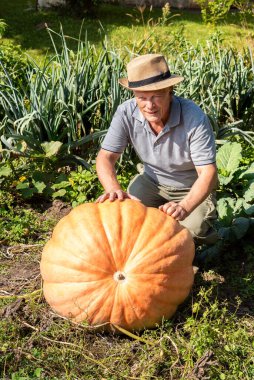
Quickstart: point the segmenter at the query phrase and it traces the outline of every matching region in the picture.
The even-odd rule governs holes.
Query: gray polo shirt
[[[178,188],[190,188],[197,178],[197,174],[195,166],[207,165],[215,162],[215,158],[216,152],[213,132],[211,126],[207,117],[201,109],[192,101],[177,96],[173,96],[171,107],[170,117],[162,131],[157,136],[152,130],[149,124],[142,114],[138,107],[135,99],[131,99],[126,101],[118,107],[107,133],[102,144],[102,148],[109,151],[117,153],[122,153],[128,144],[132,145],[140,159],[144,164],[144,171],[157,183]]]

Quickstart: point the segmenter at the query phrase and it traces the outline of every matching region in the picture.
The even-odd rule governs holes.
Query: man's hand
[[[122,201],[125,199],[131,199],[135,200],[140,201],[137,197],[133,196],[132,195],[127,193],[120,189],[116,190],[113,190],[109,192],[107,192],[98,197],[98,199],[94,202],[97,203],[101,203],[108,199],[111,201],[118,199],[121,201]]]
[[[168,215],[169,215],[178,221],[182,221],[183,220],[188,216],[188,212],[178,203],[172,201],[167,203],[166,203],[163,205],[159,206],[159,209]]]

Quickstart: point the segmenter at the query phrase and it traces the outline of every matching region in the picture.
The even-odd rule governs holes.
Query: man
[[[213,194],[217,181],[217,172],[215,160],[215,145],[213,133],[208,119],[201,109],[191,101],[173,95],[173,86],[181,82],[184,78],[170,73],[169,68],[164,57],[159,54],[148,54],[133,59],[127,66],[128,78],[119,79],[120,84],[126,88],[133,91],[135,98],[127,101],[118,107],[97,158],[96,166],[99,179],[106,192],[98,198],[97,202],[102,202],[108,199],[112,202],[116,199],[122,200],[125,198],[138,199],[147,206],[157,207],[163,212],[173,217],[190,230],[196,242],[210,244],[217,240],[217,235],[211,226],[216,217],[215,200]],[[115,163],[129,143],[132,144],[137,154],[144,165],[144,169],[130,183],[126,193],[122,190],[116,178]]]

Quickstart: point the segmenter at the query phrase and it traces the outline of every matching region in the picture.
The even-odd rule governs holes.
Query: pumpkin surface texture
[[[138,330],[148,327],[152,327],[164,317],[168,318],[173,315],[179,304],[183,302],[189,293],[194,279],[192,263],[194,255],[194,243],[189,231],[172,218],[158,209],[146,207],[137,201],[127,199],[122,201],[83,204],[75,208],[56,225],[51,238],[44,247],[41,263],[41,272],[44,282],[43,289],[46,300],[59,315],[69,318],[76,322],[87,321],[90,325],[115,324],[129,330]]]

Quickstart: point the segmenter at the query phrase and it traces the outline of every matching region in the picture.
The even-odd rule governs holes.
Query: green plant
[[[169,3],[166,3],[162,8],[162,15],[160,19],[160,23],[159,24],[163,26],[168,24],[171,20],[172,19],[171,8]],[[175,15],[174,16],[175,18]]]
[[[90,170],[85,169],[79,165],[75,171],[71,171],[66,178],[58,179],[56,181],[51,187],[52,191],[53,189],[52,196],[54,198],[60,198],[66,201],[71,203],[73,207],[83,203],[88,202],[95,201],[104,191],[102,186],[99,181],[94,167]],[[118,171],[117,179],[123,190],[127,190],[130,180],[134,176],[135,172],[135,167],[128,165],[122,166],[124,167],[119,166]]]
[[[137,5],[132,14],[126,14],[133,20],[132,29],[132,34],[133,38],[125,43],[124,47],[132,56],[135,55],[151,53],[164,53],[168,54],[169,50],[172,55],[174,51],[177,51],[184,39],[184,28],[182,24],[172,29],[174,24],[173,19],[181,14],[172,14],[169,3],[166,3],[161,11],[161,16],[153,16],[153,8],[151,5],[148,11],[145,4]],[[170,26],[167,30],[167,35],[164,37],[156,32],[161,28]],[[137,37],[140,24],[142,24],[144,31],[141,37]]]
[[[207,259],[211,259],[218,256],[223,249],[225,244],[234,244],[253,231],[254,227],[254,165],[253,160],[242,160],[242,147],[240,143],[236,142],[227,143],[218,149],[217,162],[220,186],[217,192],[218,199],[217,204],[218,219],[217,228],[220,239],[213,247],[204,249],[201,253],[198,258],[200,262]],[[253,153],[254,149],[252,148],[249,158],[253,157]],[[241,163],[245,161],[247,165]]]
[[[76,15],[77,15],[80,17],[81,17],[87,14],[91,16],[92,15],[94,15],[96,5],[98,5],[98,0],[68,0],[66,1],[67,9],[68,9]]]
[[[28,59],[23,51],[22,52],[21,46],[11,43],[1,42],[0,59],[0,84],[4,84],[6,79],[6,75],[8,75],[14,87],[21,89],[23,87],[27,88],[27,82],[26,71],[29,65]]]
[[[248,18],[251,16],[253,16],[253,3],[249,0],[234,0],[233,5],[238,9],[242,26],[245,28],[247,28]]]
[[[65,180],[58,181],[50,187],[54,190],[52,193],[52,198],[61,198],[71,203],[73,207],[83,203],[91,201],[95,201],[103,191],[103,189],[98,180],[98,178],[94,170],[90,171],[78,166],[77,171],[71,171],[68,176]]]
[[[8,192],[0,190],[0,245],[6,245],[26,243],[32,243],[35,239],[38,242],[43,242],[45,238],[46,232],[51,228],[54,223],[53,221],[38,218],[38,214],[30,208],[24,208],[19,205],[13,195]]]
[[[5,31],[7,27],[7,26],[6,22],[2,19],[0,19],[0,39],[2,38]]]
[[[63,32],[60,35],[63,45],[62,53],[58,53],[52,36],[53,32],[49,32],[57,54],[41,68],[34,63],[33,67],[28,69],[29,86],[27,90],[17,88],[13,83],[7,71],[0,86],[1,102],[4,117],[0,125],[0,134],[3,145],[9,150],[23,156],[32,157],[40,161],[44,159],[54,166],[63,166],[71,162],[78,162],[88,167],[89,152],[85,152],[85,144],[93,142],[104,134],[103,128],[109,123],[109,119],[119,103],[121,96],[116,76],[110,74],[115,71],[119,72],[122,64],[118,57],[104,50],[97,54],[92,46],[86,41],[86,49],[80,40],[77,55],[68,49]]]
[[[141,24],[148,29],[160,26],[165,26],[172,25],[172,19],[181,15],[177,14],[172,14],[170,5],[171,4],[167,3],[162,7],[161,12],[161,16],[155,18],[152,14],[153,8],[154,7],[150,6],[148,12],[146,11],[147,7],[145,4],[140,5],[136,5],[133,14],[126,14],[137,24]]]
[[[195,0],[195,1],[201,8],[202,20],[203,18],[204,23],[209,24],[215,25],[219,22],[218,21],[222,19],[226,16],[234,2],[234,0],[224,0],[226,1],[218,0]]]
[[[43,368],[37,367],[31,373],[27,374],[27,372],[22,369],[21,369],[18,371],[11,374],[11,380],[30,380],[41,379],[42,377]]]
[[[247,166],[240,166],[242,147],[238,142],[225,144],[219,149],[217,157],[217,164],[219,173],[220,191],[220,197],[217,208],[220,220],[222,222],[223,226],[220,231],[223,238],[231,242],[235,239],[241,239],[246,234],[253,223],[254,219],[254,163]]]
[[[247,50],[242,55],[233,49],[222,49],[220,38],[217,34],[208,42],[206,47],[199,46],[195,47],[190,45],[177,56],[171,60],[171,66],[174,67],[174,72],[179,73],[186,78],[176,89],[177,94],[190,98],[198,104],[208,115],[215,131],[217,140],[224,140],[238,134],[251,144],[254,144],[254,133],[252,129],[254,118],[253,106],[254,102],[254,93],[253,89],[254,77],[254,69],[251,49]]]
[[[38,166],[38,162],[21,157],[15,159],[11,158],[7,159],[0,163],[0,183],[3,190],[8,191],[12,194],[20,194],[24,198],[30,198],[35,195],[43,195],[47,197],[51,196],[53,192],[51,185],[56,182],[63,179],[64,171],[57,173],[53,168],[47,167],[46,170],[43,164]]]
[[[253,373],[253,367],[251,363],[250,373],[246,371],[243,362],[247,356],[250,360],[250,339],[247,326],[242,319],[242,324],[239,324],[239,317],[237,314],[242,301],[238,298],[234,299],[234,310],[230,310],[229,300],[219,300],[216,294],[216,285],[212,285],[206,289],[203,285],[195,296],[192,307],[192,316],[188,317],[183,327],[183,331],[185,331],[185,338],[188,337],[189,346],[186,350],[185,357],[189,354],[189,361],[193,364],[198,361],[194,358],[200,358],[211,357],[210,365],[205,366],[204,371],[206,375],[213,379],[226,379],[230,372],[230,378],[236,380],[240,377],[245,378],[245,375]],[[182,379],[189,378],[187,370],[183,375]],[[234,329],[233,326],[239,326]],[[226,366],[227,370],[224,369],[227,362]],[[208,278],[210,273],[207,273]]]

